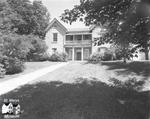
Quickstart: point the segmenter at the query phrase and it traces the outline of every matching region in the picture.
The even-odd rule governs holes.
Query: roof
[[[68,30],[67,34],[76,33],[90,33],[90,29],[88,28],[72,28],[68,29]]]
[[[50,28],[54,26],[55,22],[65,33],[69,34],[73,34],[71,33],[75,34],[86,33],[84,34],[88,33],[92,33],[90,32],[96,27],[98,26],[94,25],[90,26],[92,27],[86,28],[69,28],[67,29],[62,23],[61,25],[61,21],[60,23],[55,17],[50,23],[47,28],[46,31],[47,32]],[[100,24],[99,26],[101,26]]]
[[[67,32],[67,28],[65,26],[64,28],[64,24],[63,26],[55,17],[50,23],[47,28],[46,31],[46,32],[55,24],[53,23],[57,23],[65,32]]]

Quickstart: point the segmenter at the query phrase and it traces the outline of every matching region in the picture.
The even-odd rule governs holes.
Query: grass
[[[149,77],[149,71],[150,66],[149,62],[131,62],[127,64],[124,64],[120,62],[103,62],[100,64],[88,64],[84,62],[71,62],[70,64],[53,72],[39,78],[35,81],[40,81],[40,83],[30,85],[26,85],[19,89],[17,89],[7,94],[0,96],[0,105],[2,105],[4,98],[8,98],[19,99],[21,107],[24,112],[21,116],[21,119],[93,119],[148,119],[149,106],[150,102],[149,101],[150,92],[140,92],[132,89],[133,86],[136,90],[135,86],[139,88],[138,86],[143,86],[143,83],[140,82],[130,81],[130,85],[127,83],[122,83],[116,79],[112,79],[114,85],[113,86],[109,84],[103,83],[110,79],[110,72],[117,72],[121,74],[119,75],[124,75],[128,76],[132,73],[135,73],[135,75],[141,75],[145,77]],[[31,63],[31,69],[34,68]],[[131,88],[127,88],[128,85]],[[39,68],[37,65],[37,69]],[[89,80],[92,79],[92,81]],[[132,84],[135,83],[135,85]]]
[[[25,112],[22,114],[20,119],[146,119],[148,115],[148,92],[140,92],[133,90],[128,90],[124,88],[114,86],[110,86],[106,84],[99,81],[88,81],[85,79],[78,79],[78,82],[74,83],[64,83],[60,82],[40,83],[32,85],[27,85],[18,90],[13,91],[0,97],[0,104],[1,106],[4,98],[11,98],[20,100],[21,109]]]
[[[102,66],[103,65],[108,67],[107,70],[112,70],[110,71],[114,70],[118,70],[116,71],[118,75],[125,75],[127,76],[131,74],[131,73],[135,73],[134,74],[139,76],[143,76],[143,79],[148,79],[150,76],[150,61],[145,61],[141,62],[135,61],[134,62],[130,62],[126,64],[125,64],[121,62],[102,62]]]
[[[52,62],[46,61],[44,62],[26,62],[25,65],[25,70],[22,72],[17,74],[9,75],[5,75],[5,77],[4,78],[0,78],[0,82],[5,81],[9,79],[15,78],[21,75],[22,75],[33,72],[36,70],[38,70],[42,68],[50,66],[55,64],[58,62]]]
[[[109,76],[107,72],[108,71],[104,69],[106,68],[104,67],[99,64],[98,65],[94,64],[88,64],[85,62],[70,62],[69,65],[66,66],[58,69],[58,70],[53,71],[53,73],[49,73],[35,80],[35,81],[39,82],[37,81],[60,81],[69,83],[73,83],[76,79],[81,77],[91,79],[95,78],[101,80],[99,81],[107,82],[109,80]]]

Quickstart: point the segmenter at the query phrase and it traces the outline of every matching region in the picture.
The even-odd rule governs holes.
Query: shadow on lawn
[[[0,105],[2,105],[2,99],[7,98],[12,98],[19,99],[21,107],[24,111],[20,119],[146,119],[148,115],[148,92],[139,92],[130,88],[123,87],[120,85],[108,85],[104,83],[97,81],[88,81],[85,79],[79,79],[76,83],[72,84],[63,83],[61,82],[41,83],[34,85],[27,85],[18,90],[13,91],[0,97],[1,101],[0,100]]]
[[[122,62],[103,62],[100,64],[108,66],[108,70],[123,69],[125,70],[121,71],[117,71],[118,75],[131,75],[129,74],[134,73],[138,75],[144,76],[144,79],[147,79],[150,75],[150,61],[144,62],[145,61],[141,62],[135,62],[137,61],[133,62],[132,62],[125,64]]]

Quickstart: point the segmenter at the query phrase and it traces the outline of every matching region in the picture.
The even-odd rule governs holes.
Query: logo
[[[5,119],[7,119],[10,118],[8,119],[13,118],[19,118],[21,113],[21,108],[19,102],[19,100],[17,99],[4,99],[2,107],[2,115],[3,115]]]

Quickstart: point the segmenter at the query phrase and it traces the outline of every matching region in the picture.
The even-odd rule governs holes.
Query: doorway
[[[81,60],[81,52],[77,52],[76,55],[77,55],[76,59],[77,58],[76,60]]]
[[[77,61],[82,60],[82,53],[81,48],[75,48],[75,60],[79,60]]]

